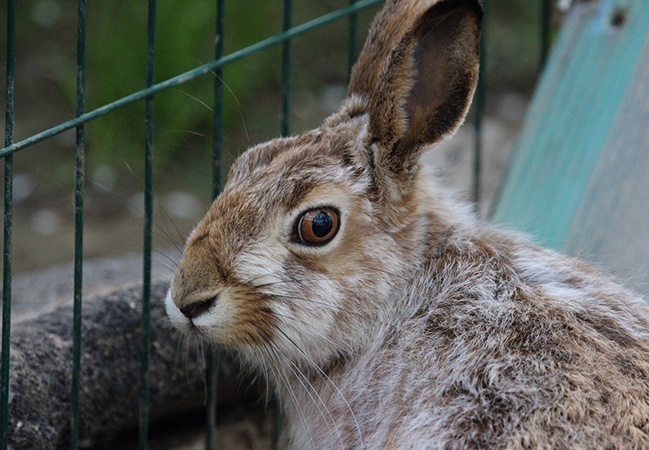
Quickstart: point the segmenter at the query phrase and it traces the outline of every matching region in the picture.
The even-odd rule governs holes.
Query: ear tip
[[[440,8],[442,10],[451,10],[458,7],[462,8],[466,12],[471,11],[479,22],[482,22],[485,12],[485,0],[438,0],[433,2],[432,6],[430,7],[430,11]]]
[[[484,0],[477,0],[478,8],[479,6],[479,12],[482,19],[482,15],[483,16],[485,11]]]
[[[484,18],[485,12],[485,0],[469,0],[465,1],[465,5],[472,9],[480,26],[481,26]]]
[[[461,0],[464,4],[468,6],[472,6],[476,13],[481,17],[483,16],[485,9],[485,0]]]
[[[473,0],[468,3],[471,3],[474,7],[474,9],[481,19],[482,19],[483,16],[485,11],[485,0]]]

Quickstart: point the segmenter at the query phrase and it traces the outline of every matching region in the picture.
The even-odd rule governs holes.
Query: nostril
[[[190,319],[194,319],[206,311],[210,309],[217,299],[217,295],[213,297],[204,301],[195,302],[189,305],[187,305],[179,309],[183,315]]]

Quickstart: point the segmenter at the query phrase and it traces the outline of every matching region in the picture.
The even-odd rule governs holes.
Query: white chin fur
[[[183,332],[189,332],[190,328],[190,321],[184,316],[180,310],[175,304],[173,300],[172,295],[171,289],[169,289],[166,296],[165,300],[165,304],[166,312],[172,324],[178,329]]]

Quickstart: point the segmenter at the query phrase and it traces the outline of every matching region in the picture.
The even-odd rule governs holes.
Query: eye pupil
[[[326,212],[322,211],[314,216],[312,220],[312,230],[314,235],[320,238],[327,236],[331,231],[333,227],[333,221],[331,217]]]
[[[339,215],[338,211],[332,208],[325,207],[309,210],[303,214],[296,223],[294,235],[297,242],[308,245],[324,245],[331,241],[335,236],[339,227]]]

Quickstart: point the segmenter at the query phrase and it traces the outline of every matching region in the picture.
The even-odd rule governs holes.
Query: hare
[[[167,313],[177,329],[234,351],[249,367],[266,376],[282,403],[286,446],[301,449],[649,449],[649,310],[641,298],[588,265],[495,230],[475,219],[470,209],[437,184],[428,168],[417,163],[425,148],[453,134],[465,118],[477,81],[482,10],[478,0],[389,0],[375,20],[351,78],[348,95],[341,108],[320,127],[296,137],[275,140],[253,147],[235,161],[224,189],[189,238],[166,300]]]

